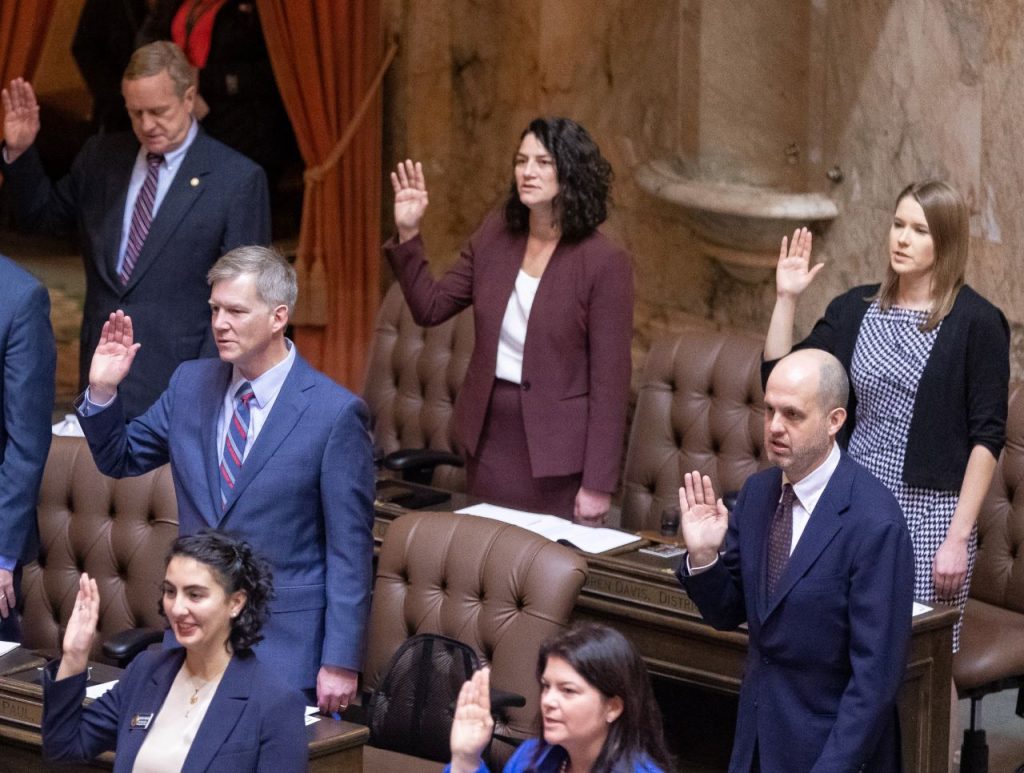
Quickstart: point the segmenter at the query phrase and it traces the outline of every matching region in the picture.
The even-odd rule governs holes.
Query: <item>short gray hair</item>
[[[231,280],[243,275],[254,275],[256,279],[256,289],[261,300],[272,309],[280,305],[286,305],[290,316],[293,311],[297,296],[297,285],[296,274],[293,268],[282,255],[273,248],[256,245],[236,247],[220,258],[207,273],[207,282],[211,286],[220,281]]]
[[[124,72],[123,79],[131,81],[160,74],[166,71],[171,79],[177,97],[183,98],[187,89],[195,83],[194,71],[183,51],[172,42],[160,40],[144,45],[134,51]]]

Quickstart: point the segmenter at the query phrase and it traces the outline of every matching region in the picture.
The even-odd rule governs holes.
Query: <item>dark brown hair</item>
[[[579,240],[591,234],[607,217],[607,201],[613,176],[610,164],[602,155],[598,146],[582,126],[569,118],[535,118],[521,134],[520,141],[532,133],[553,158],[560,190],[554,201],[562,236],[569,240]],[[510,230],[519,233],[527,232],[529,225],[529,210],[520,200],[514,178],[505,205],[505,220]]]

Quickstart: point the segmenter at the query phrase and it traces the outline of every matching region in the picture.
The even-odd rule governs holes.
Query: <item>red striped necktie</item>
[[[254,396],[251,384],[247,381],[241,384],[235,394],[232,413],[225,438],[220,469],[220,488],[222,509],[226,508],[228,499],[235,486],[240,473],[250,428],[250,413],[249,402]]]

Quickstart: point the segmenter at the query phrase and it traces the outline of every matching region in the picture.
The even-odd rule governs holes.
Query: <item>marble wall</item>
[[[839,216],[819,228],[815,247],[828,266],[802,303],[797,328],[806,331],[831,297],[851,285],[880,279],[885,265],[885,236],[894,196],[907,181],[928,176],[947,178],[967,195],[972,211],[972,258],[967,281],[1004,309],[1014,329],[1014,376],[1024,377],[1024,279],[1020,254],[1024,245],[1024,193],[1017,162],[1024,150],[1024,78],[1024,5],[1015,0],[756,0],[743,3],[690,0],[450,0],[444,3],[385,0],[389,33],[400,38],[401,52],[386,81],[386,159],[417,158],[425,163],[432,201],[425,232],[437,267],[446,265],[486,211],[500,202],[510,176],[512,154],[523,126],[536,114],[567,114],[592,131],[616,170],[613,212],[605,229],[631,249],[636,263],[638,354],[652,336],[693,323],[763,332],[774,300],[769,273],[757,284],[737,281],[706,255],[681,209],[642,190],[633,177],[642,164],[667,157],[696,177],[826,194],[838,204]]]

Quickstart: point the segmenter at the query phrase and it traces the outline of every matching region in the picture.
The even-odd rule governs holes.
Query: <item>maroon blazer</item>
[[[582,472],[582,487],[612,493],[618,486],[630,386],[633,297],[632,265],[628,253],[597,232],[577,242],[560,241],[543,275],[530,314],[523,357],[522,404],[531,470],[535,477],[571,475]],[[510,233],[499,213],[491,213],[470,239],[452,268],[436,281],[429,271],[421,236],[399,245],[394,237],[383,246],[417,323],[424,326],[437,325],[472,304],[474,309],[475,344],[466,376],[455,402],[454,437],[471,456],[475,454],[484,424],[495,375],[498,340],[504,314],[525,254],[527,235]]]

